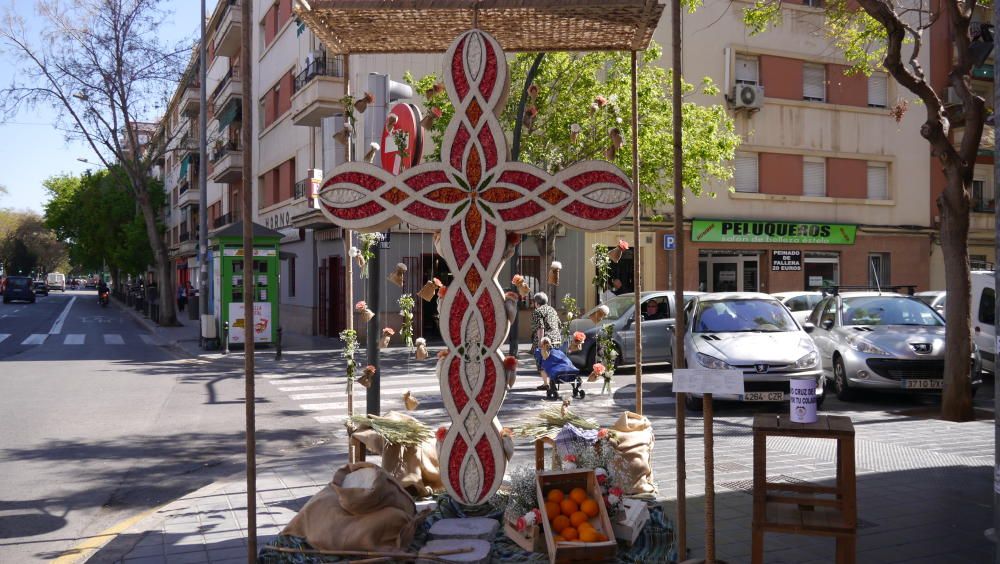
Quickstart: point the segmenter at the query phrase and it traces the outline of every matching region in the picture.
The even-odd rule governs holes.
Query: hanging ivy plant
[[[594,253],[591,260],[595,267],[595,275],[592,282],[599,290],[603,292],[607,289],[611,273],[611,259],[610,255],[611,247],[600,244],[593,244]]]
[[[597,342],[599,363],[603,365],[604,369],[601,375],[604,380],[604,384],[602,388],[602,393],[611,392],[611,385],[615,369],[615,364],[618,354],[613,341],[614,328],[614,324],[608,323],[599,329],[596,336]]]
[[[402,323],[400,329],[400,334],[403,339],[406,346],[412,348],[414,344],[413,341],[413,308],[416,302],[411,294],[405,294],[399,297],[398,303],[400,310],[400,314],[402,318]]]
[[[357,346],[357,332],[352,329],[342,330],[338,337],[344,342],[344,348],[341,354],[347,363],[347,367],[346,374],[349,381],[353,382],[355,378],[356,364],[354,357],[355,357]]]

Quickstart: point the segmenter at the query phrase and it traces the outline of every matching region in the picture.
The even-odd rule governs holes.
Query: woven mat
[[[648,507],[651,519],[631,548],[620,543],[616,563],[625,564],[663,563],[676,562],[677,556],[673,540],[673,527],[659,505],[650,504]],[[303,538],[283,535],[276,538],[274,542],[261,548],[258,555],[258,564],[315,564],[333,562],[347,562],[361,557],[344,558],[340,557],[284,553],[268,550],[268,546],[309,550],[313,549]],[[504,534],[501,527],[493,540],[492,563],[547,563],[548,559],[546,555],[524,551]],[[461,518],[467,515],[446,496],[439,496],[437,509],[428,518],[409,548],[409,552],[416,553],[428,541],[428,532],[433,523],[444,518]],[[498,512],[484,516],[500,520],[502,515]]]

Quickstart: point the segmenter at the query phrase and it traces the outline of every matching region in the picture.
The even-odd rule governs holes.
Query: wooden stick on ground
[[[266,546],[262,549],[279,552],[312,555],[341,556],[362,556],[370,558],[358,562],[379,561],[383,559],[414,559],[418,558],[440,562],[448,562],[438,556],[452,555],[473,552],[473,548],[466,548],[429,552],[418,555],[413,553],[403,552],[348,551],[350,550],[329,551],[314,549],[306,549]]]

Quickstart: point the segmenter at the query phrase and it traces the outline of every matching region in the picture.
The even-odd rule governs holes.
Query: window
[[[735,84],[759,85],[759,72],[758,59],[755,57],[740,55],[736,55]]]
[[[887,184],[887,165],[880,163],[868,163],[867,170],[867,198],[871,200],[889,200]]]
[[[819,158],[803,158],[803,195],[808,196],[826,196],[826,176],[825,159]]]
[[[995,208],[995,201],[993,197],[993,192],[991,183],[983,179],[973,179],[972,190],[972,204],[974,212],[987,213],[993,212]]]
[[[826,100],[825,75],[825,68],[823,65],[809,64],[803,64],[803,99],[805,100],[822,102]]]
[[[288,290],[288,297],[295,297],[296,283],[296,257],[292,256],[287,260],[288,274],[288,280],[287,284]]]
[[[991,288],[984,288],[980,298],[980,304],[978,314],[978,321],[985,324],[991,325],[995,325],[995,290]]]
[[[817,8],[822,8],[824,4],[823,0],[802,0],[802,5]]]
[[[758,156],[755,154],[742,154],[738,153],[735,159],[734,176],[735,191],[739,192],[756,193],[759,191],[758,170]]]
[[[869,285],[872,287],[884,287],[891,284],[890,267],[890,253],[870,253],[868,259]]]
[[[868,86],[868,106],[878,108],[887,108],[887,77],[885,74],[876,72],[869,77],[867,82]]]
[[[837,298],[835,297],[829,299],[823,306],[822,314],[820,320],[821,325],[829,321],[833,324],[836,324],[837,310]],[[819,311],[819,305],[816,310]]]

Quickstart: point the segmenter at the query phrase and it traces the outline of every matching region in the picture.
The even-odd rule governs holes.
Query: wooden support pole
[[[684,300],[684,241],[683,182],[681,75],[682,68],[681,13],[680,0],[671,1],[672,68],[672,113],[674,225],[675,245],[673,266],[675,298],[675,327],[672,369],[685,368],[684,343],[685,319],[683,314]],[[675,393],[676,457],[676,475],[678,560],[686,560],[686,472],[685,449],[685,393]]]
[[[641,215],[639,191],[640,187],[638,169],[639,165],[638,144],[638,107],[637,84],[637,53],[634,49],[631,53],[631,108],[632,112],[631,125],[633,201],[633,245],[634,251],[633,272],[635,303],[634,307],[635,315],[634,343],[635,365],[635,409],[637,414],[643,415],[642,362],[642,329],[640,305],[641,301],[641,268],[640,227]]]
[[[253,307],[255,299],[255,286],[256,278],[253,268],[253,195],[254,181],[252,151],[253,135],[255,119],[252,92],[252,25],[243,25],[241,36],[241,68],[243,117],[242,140],[242,169],[245,180],[242,190],[244,317],[244,343],[245,351],[244,374],[245,383],[246,453],[247,548],[247,562],[251,564],[257,562],[256,483],[255,402],[255,368],[254,364],[255,342]],[[252,2],[245,0],[240,4],[242,22],[254,22],[252,15]]]

